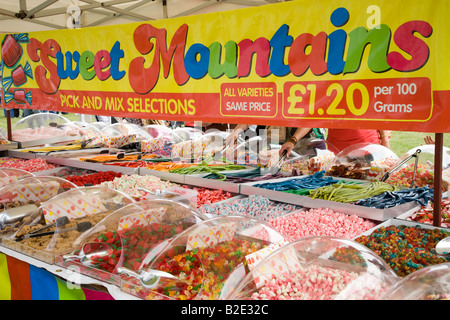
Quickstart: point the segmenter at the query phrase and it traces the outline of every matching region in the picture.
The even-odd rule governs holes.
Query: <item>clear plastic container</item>
[[[179,136],[184,141],[190,140],[194,140],[200,137],[204,134],[203,131],[196,128],[190,127],[180,127],[172,130],[172,132]]]
[[[424,267],[408,275],[401,280],[383,296],[383,300],[450,300],[450,263],[444,263],[440,264]]]
[[[226,139],[230,133],[223,132],[217,130],[203,135],[197,139],[193,140],[193,146],[192,150],[194,159],[200,161],[207,158],[213,156],[217,152],[224,150],[226,143]]]
[[[4,186],[16,181],[27,177],[31,177],[35,176],[35,175],[31,173],[24,170],[12,168],[0,168],[0,189],[4,187]]]
[[[3,239],[4,246],[50,264],[53,264],[55,257],[62,254],[71,252],[73,250],[76,240],[82,233],[86,232],[93,227],[108,215],[119,208],[134,202],[130,197],[118,191],[105,187],[84,187],[82,188],[76,188],[62,193],[41,204],[38,209],[32,212],[26,219],[16,232],[9,237]]]
[[[195,128],[188,127],[184,127],[180,128],[173,129],[170,135],[165,135],[166,137],[170,137],[171,147],[171,157],[179,159],[184,162],[190,162],[196,158],[200,162],[202,159],[203,149],[206,148],[206,141],[213,139],[211,134],[206,135],[201,131]]]
[[[336,153],[336,148],[331,144],[324,140],[316,138],[302,139],[298,144],[298,145],[289,157],[288,157],[281,163],[280,170],[281,173],[286,176],[293,176],[313,174],[320,171],[327,170],[335,160]]]
[[[267,155],[269,148],[266,140],[259,136],[255,136],[248,139],[244,141],[241,139],[237,140],[236,143],[230,145],[223,153],[227,160],[230,162],[241,165],[258,166],[258,164],[263,165],[262,163],[268,162],[271,159]],[[262,158],[260,157],[262,152]]]
[[[197,208],[197,204],[198,192],[192,189],[181,187],[176,186],[174,187],[170,187],[163,190],[157,190],[154,192],[148,192],[145,196],[141,197],[141,200],[158,199],[169,199],[173,201],[180,202],[191,207],[196,210]]]
[[[158,138],[164,135],[169,135],[172,131],[172,129],[168,127],[161,125],[152,124],[150,125],[144,126],[142,129],[146,131],[152,138]]]
[[[67,268],[74,267],[82,273],[101,280],[110,282],[119,286],[122,278],[127,278],[123,274],[119,275],[117,271],[121,268],[130,272],[135,272],[146,262],[145,258],[151,251],[155,252],[175,236],[198,222],[202,220],[189,206],[172,200],[162,199],[153,199],[136,202],[125,206],[115,211],[88,231],[75,240],[73,253],[58,257],[56,264]],[[101,245],[101,250],[97,248]]]
[[[252,269],[226,298],[236,300],[281,300],[285,299],[302,300],[373,300],[380,299],[384,293],[399,281],[398,277],[382,259],[366,247],[351,240],[336,237],[322,236],[311,236],[289,243],[274,251],[257,264]]]
[[[78,188],[75,184],[67,180],[58,177],[42,176],[30,176],[15,181],[7,185],[0,189],[0,231],[1,239],[12,235],[19,229],[33,212],[43,203],[71,189]]]
[[[216,300],[234,289],[235,285],[242,279],[242,275],[245,271],[246,260],[254,257],[249,255],[272,244],[284,241],[283,237],[269,225],[259,220],[244,216],[228,216],[210,219],[199,222],[185,230],[154,253],[150,252],[146,259],[147,264],[143,264],[133,277],[123,283],[122,290],[126,292],[145,299],[189,299]],[[164,272],[168,275],[159,277],[152,283],[148,283],[149,276],[155,273],[155,270]]]
[[[346,148],[336,155],[335,161],[332,164],[327,170],[327,174],[332,176],[345,178],[378,181],[380,181],[390,164],[394,163],[398,160],[398,156],[391,150],[379,144],[363,143],[359,143]]]
[[[435,150],[435,145],[424,145],[422,146],[413,148],[401,156],[400,159],[389,168],[388,173],[388,178],[386,182],[394,185],[410,187],[423,187],[428,186],[433,189],[434,185],[434,174],[435,170],[434,166]],[[443,147],[442,168],[442,178],[443,182],[442,186],[442,190],[445,191],[449,190],[450,180],[450,148]]]
[[[28,116],[20,120],[12,126],[12,140],[21,142],[30,141],[60,137],[64,137],[79,138],[82,133],[82,129],[63,116],[58,114],[48,113],[36,113]]]
[[[152,138],[148,132],[141,127],[135,124],[127,123],[115,123],[107,126],[100,131],[103,136],[104,136],[105,142],[108,147],[114,147],[119,148],[128,144],[144,140],[148,140]]]

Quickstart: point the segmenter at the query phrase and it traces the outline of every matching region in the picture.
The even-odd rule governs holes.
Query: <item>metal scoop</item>
[[[181,291],[185,290],[189,283],[176,277],[169,273],[163,271],[152,269],[142,270],[138,273],[131,270],[125,268],[119,267],[117,270],[118,274],[122,274],[133,277],[139,280],[142,285],[146,288],[151,289],[158,287],[169,287],[173,290],[177,291]]]
[[[445,255],[450,255],[450,236],[441,240],[436,244],[435,249],[437,254],[440,255],[447,256]]]
[[[62,229],[58,229],[54,231],[45,232],[37,233],[31,233],[27,234],[19,238],[15,240],[17,241],[22,241],[20,240],[31,238],[43,236],[50,235],[57,233],[57,234],[76,230],[77,231],[81,233],[82,232],[86,231],[92,227],[92,223],[87,221],[85,222],[78,223],[75,227],[73,227]]]
[[[81,249],[77,255],[63,255],[63,260],[66,261],[79,260],[83,265],[91,267],[96,267],[97,263],[95,258],[103,258],[109,255],[109,251],[112,249],[110,245],[106,243],[98,242],[93,242],[89,243],[86,243]]]
[[[56,228],[62,227],[69,223],[70,221],[68,217],[67,216],[64,216],[57,218],[54,223],[49,224],[39,229],[33,231],[28,234],[34,234],[39,233],[54,226],[58,227]]]
[[[387,171],[381,179],[381,182],[384,182],[389,178],[390,174],[391,174],[397,170],[405,163],[412,158],[415,157],[415,164],[413,173],[412,180],[410,187],[411,189],[414,185],[415,179],[415,175],[417,170],[418,164],[418,156],[420,152],[421,154],[421,149],[417,149],[414,153],[407,157],[402,161],[394,168],[388,172]]]

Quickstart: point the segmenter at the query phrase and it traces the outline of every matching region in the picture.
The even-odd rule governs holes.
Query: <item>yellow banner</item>
[[[360,127],[401,130],[448,132],[450,128],[441,119],[450,113],[446,107],[449,100],[449,20],[446,15],[450,10],[449,0],[374,1],[298,0],[270,5],[148,22],[79,29],[72,29],[5,36],[2,42],[3,92],[2,106],[6,108],[27,107],[74,112],[160,119],[199,120],[214,122],[275,124],[294,126],[299,124],[329,127]]]

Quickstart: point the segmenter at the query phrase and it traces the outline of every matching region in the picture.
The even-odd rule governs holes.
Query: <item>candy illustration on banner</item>
[[[8,91],[12,84],[16,86],[20,86],[25,83],[27,82],[27,78],[33,79],[33,77],[32,70],[30,65],[27,61],[25,65],[25,66],[20,65],[15,68],[12,72],[10,77],[4,77],[3,79],[3,83],[6,91]]]
[[[20,43],[25,43],[29,42],[28,34],[24,33],[14,34],[12,35],[8,34],[5,38],[1,46],[2,59],[5,65],[10,68],[14,66],[23,54],[23,50]]]
[[[51,223],[55,222],[58,217],[67,216],[70,220],[90,215],[101,213],[106,211],[106,209],[103,205],[100,199],[97,195],[80,195],[78,196],[72,196],[69,198],[58,199],[53,201],[50,201],[44,205],[43,209],[44,217],[47,223]]]
[[[17,89],[12,92],[5,92],[4,95],[4,100],[6,104],[11,103],[9,102],[13,101],[18,104],[26,104],[27,102],[31,105],[32,104],[32,100],[31,91],[25,92],[25,90],[21,89]]]

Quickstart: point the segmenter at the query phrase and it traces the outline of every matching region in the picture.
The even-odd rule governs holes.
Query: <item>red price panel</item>
[[[404,121],[426,121],[432,114],[431,83],[428,78],[403,78],[401,79],[380,79],[358,80],[328,81],[300,82],[288,82],[284,83],[283,104],[282,110],[284,118],[291,119],[322,119],[381,120]]]
[[[221,86],[221,97],[220,112],[222,116],[246,118],[244,117],[273,118],[277,115],[277,88],[275,83],[271,82],[265,83],[223,83]]]

